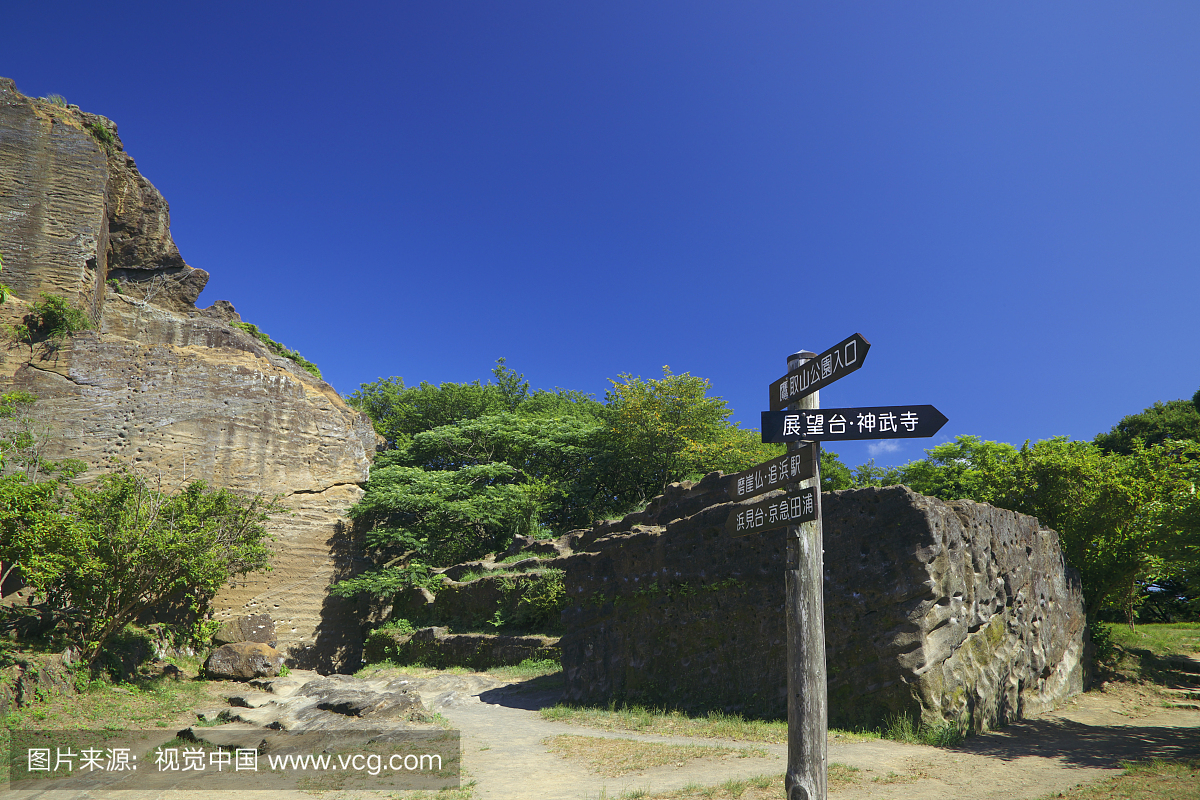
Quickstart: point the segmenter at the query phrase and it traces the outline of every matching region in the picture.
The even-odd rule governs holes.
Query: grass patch
[[[422,790],[401,792],[396,792],[388,795],[389,800],[473,800],[474,796],[475,781],[471,781],[457,788],[448,788],[435,791],[431,790]]]
[[[669,711],[638,706],[611,705],[607,708],[579,707],[560,704],[539,711],[544,719],[606,730],[620,730],[658,734],[775,743],[787,743],[787,721],[747,719],[741,715],[716,712],[695,716],[689,716],[679,711]],[[878,732],[830,729],[829,737],[840,742],[864,741],[881,738]]]
[[[1192,661],[1200,651],[1200,623],[1141,624],[1132,630],[1126,625],[1103,625],[1112,644],[1110,658],[1100,665],[1110,679],[1147,683],[1178,687],[1196,683],[1200,678]]]
[[[508,556],[495,563],[504,564],[509,564],[534,558],[540,560],[547,557],[529,553],[520,553]]]
[[[167,726],[208,699],[208,681],[178,681],[168,678],[159,678],[141,685],[124,684],[117,686],[93,680],[82,694],[57,696],[5,716],[2,725],[9,729],[65,729],[70,728],[97,729],[117,719],[124,728]]]
[[[857,783],[860,779],[859,772],[859,768],[848,765],[835,762],[828,763],[827,777],[829,788],[839,788],[851,785]]]
[[[1200,623],[1167,623],[1165,624],[1142,624],[1132,630],[1126,625],[1119,624],[1107,626],[1115,644],[1128,650],[1137,649],[1146,649],[1158,656],[1182,655],[1189,656],[1200,652]]]
[[[489,570],[470,570],[462,574],[456,583],[465,583],[485,577],[491,578],[533,575],[543,575],[549,577],[559,577],[565,574],[563,570],[551,567],[537,567],[532,569],[522,570],[501,569]]]
[[[881,737],[896,741],[940,747],[953,747],[962,743],[966,737],[965,731],[950,722],[935,726],[914,723],[911,717],[904,715],[895,715],[886,720]]]
[[[1119,776],[1088,785],[1079,785],[1067,791],[1045,796],[1046,800],[1053,798],[1065,798],[1069,800],[1126,800],[1130,798],[1141,800],[1200,800],[1200,760],[1177,762],[1156,760],[1147,762],[1122,763],[1126,771]]]
[[[682,767],[695,759],[734,757],[767,757],[767,751],[760,748],[734,748],[712,745],[678,745],[635,740],[569,735],[559,735],[542,740],[550,751],[563,758],[583,760],[591,771],[604,776],[613,777],[662,766]]]
[[[489,668],[486,673],[502,678],[526,680],[555,674],[561,672],[561,665],[557,660],[549,659],[540,660],[526,659],[519,664],[511,666],[500,666]]]

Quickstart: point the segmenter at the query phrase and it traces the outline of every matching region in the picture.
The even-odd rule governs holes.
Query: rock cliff
[[[357,665],[360,647],[356,607],[326,595],[328,584],[351,567],[351,546],[343,516],[361,494],[376,438],[367,418],[347,406],[332,387],[267,349],[260,341],[229,323],[240,320],[230,303],[219,301],[203,311],[194,305],[209,275],[184,263],[170,235],[168,205],[124,151],[114,123],[102,117],[21,95],[10,79],[0,79],[0,252],[5,262],[0,279],[15,293],[0,309],[3,330],[21,319],[42,292],[56,293],[87,310],[96,330],[73,335],[59,349],[0,339],[0,391],[22,388],[39,396],[35,413],[50,429],[46,456],[82,458],[96,474],[115,461],[149,471],[170,487],[198,479],[234,490],[280,496],[289,513],[276,519],[273,571],[240,578],[216,598],[219,617],[268,611],[277,622],[280,646],[296,666],[326,669]]]
[[[943,502],[899,487],[829,493],[824,498],[826,647],[830,724],[848,727],[876,724],[897,713],[935,724],[950,722],[980,730],[1045,710],[1083,688],[1084,611],[1078,576],[1064,565],[1056,532],[1040,528],[1035,518],[968,501]],[[567,700],[721,708],[768,715],[786,715],[786,661],[784,595],[785,540],[782,529],[734,539],[723,530],[731,507],[722,477],[715,473],[697,484],[674,484],[643,512],[569,536],[574,554],[560,560],[568,600],[561,643]]]

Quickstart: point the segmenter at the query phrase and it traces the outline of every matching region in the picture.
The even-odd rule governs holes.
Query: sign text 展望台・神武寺
[[[798,441],[827,441],[867,439],[914,438],[934,436],[948,420],[932,405],[820,409],[762,412],[762,440],[765,444]]]

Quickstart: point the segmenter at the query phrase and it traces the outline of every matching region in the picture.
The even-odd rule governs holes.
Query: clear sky
[[[500,355],[537,388],[564,387],[602,395],[620,372],[658,378],[663,365],[710,379],[744,426],[754,427],[790,351],[822,350],[858,331],[873,344],[864,368],[821,392],[823,407],[933,403],[951,420],[935,439],[837,447],[846,462],[902,463],[961,433],[1015,443],[1058,435],[1087,439],[1154,402],[1191,396],[1200,386],[1200,46],[1200,4],[1193,2],[637,2],[122,2],[11,0],[5,3],[0,71],[28,95],[54,94],[116,121],[127,150],[171,204],[173,234],[186,261],[213,274],[199,305],[226,298],[248,320],[313,361],[343,395],[380,376],[402,375],[407,383],[482,380]]]

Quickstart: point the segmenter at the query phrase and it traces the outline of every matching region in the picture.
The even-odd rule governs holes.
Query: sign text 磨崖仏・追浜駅
[[[727,477],[727,493],[731,500],[740,500],[770,491],[790,483],[810,479],[814,474],[814,447],[804,446],[799,449],[757,465],[749,469]]]

